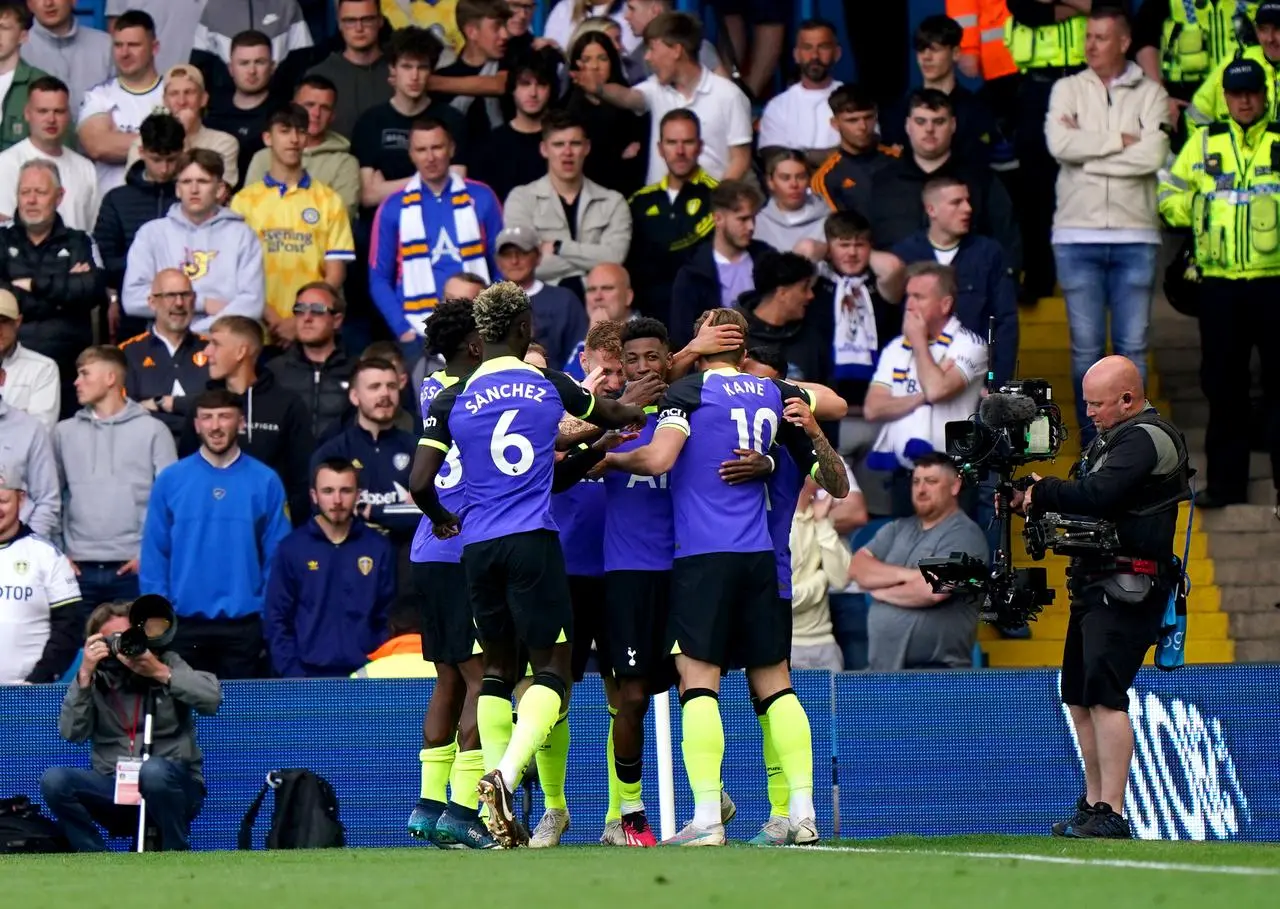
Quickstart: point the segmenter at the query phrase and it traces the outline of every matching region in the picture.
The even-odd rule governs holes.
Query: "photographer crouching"
[[[1173,551],[1179,502],[1190,499],[1190,476],[1185,439],[1147,403],[1138,367],[1125,357],[1109,356],[1097,362],[1084,376],[1083,389],[1087,412],[1100,434],[1084,452],[1074,480],[1032,477],[1035,483],[1012,497],[1011,508],[1028,517],[1028,525],[1055,523],[1059,515],[1097,519],[1114,524],[1113,544],[1049,547],[1072,555],[1067,582],[1071,600],[1061,676],[1061,698],[1069,710],[1085,766],[1086,788],[1071,819],[1053,825],[1054,836],[1131,839],[1129,820],[1122,816],[1125,788],[1134,752],[1128,694],[1149,648],[1157,642],[1168,597],[1181,578]]]
[[[152,631],[131,648],[126,635],[144,631],[131,602],[121,601],[100,604],[88,618],[82,663],[63,700],[59,717],[59,733],[71,743],[91,742],[92,770],[54,766],[43,774],[40,785],[44,801],[60,823],[74,852],[104,851],[106,847],[98,823],[113,835],[129,835],[137,831],[139,799],[145,799],[146,820],[159,836],[155,848],[168,851],[188,849],[189,828],[204,800],[202,753],[196,741],[193,713],[213,715],[222,703],[219,681],[211,674],[194,670],[171,650],[155,654]],[[149,758],[142,760],[147,709],[153,714]],[[168,609],[168,603],[155,596],[141,600],[157,600]]]

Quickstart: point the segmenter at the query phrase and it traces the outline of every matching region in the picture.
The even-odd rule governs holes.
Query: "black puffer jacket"
[[[128,170],[125,184],[109,191],[103,199],[94,232],[106,273],[107,286],[118,291],[122,287],[128,250],[141,226],[149,221],[164,217],[176,200],[175,183],[154,183],[145,179],[145,164],[139,160]]]
[[[310,417],[313,436],[319,438],[325,430],[342,416],[349,406],[348,390],[354,363],[340,346],[334,350],[323,363],[317,364],[306,358],[301,345],[295,343],[284,353],[268,362],[267,367],[274,375],[279,386],[296,393],[306,406]]]
[[[25,228],[16,222],[0,228],[0,285],[9,288],[16,296],[24,322],[23,328],[51,337],[61,336],[78,337],[90,326],[90,310],[105,302],[104,274],[97,264],[91,239],[87,233],[67,228],[60,217],[55,215],[52,231],[39,246],[32,244]],[[72,274],[72,269],[78,265],[89,265],[88,270]],[[14,284],[25,279],[30,279],[30,290]]]

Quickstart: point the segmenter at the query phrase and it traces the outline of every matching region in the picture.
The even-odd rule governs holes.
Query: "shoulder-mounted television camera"
[[[980,471],[1011,473],[1013,468],[1036,461],[1056,458],[1067,432],[1060,409],[1053,399],[1052,386],[1044,379],[1019,379],[988,390],[988,395],[981,400],[978,413],[969,419],[949,422],[944,427],[946,453],[963,473],[970,474]]]

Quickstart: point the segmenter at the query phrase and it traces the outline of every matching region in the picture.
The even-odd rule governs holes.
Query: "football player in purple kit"
[[[423,658],[435,663],[437,676],[423,724],[422,791],[408,823],[410,835],[425,839],[442,848],[493,848],[496,844],[478,817],[476,787],[485,769],[475,710],[483,673],[462,561],[462,538],[437,539],[429,519],[422,518],[412,543],[411,558],[414,588],[420,603]],[[443,358],[445,368],[424,378],[418,398],[424,422],[434,398],[472,372],[480,362],[482,344],[475,326],[470,300],[449,300],[439,305],[426,326],[427,353]],[[463,469],[456,444],[451,446],[433,482],[443,508],[458,513],[464,504]],[[449,802],[445,802],[446,782],[449,786]]]
[[[552,498],[552,515],[560,529],[574,614],[573,675],[575,683],[582,680],[594,643],[611,715],[615,711],[616,691],[610,669],[602,625],[606,608],[604,573],[605,490],[603,479],[587,477]],[[580,357],[584,386],[594,394],[620,398],[621,402],[645,406],[655,403],[667,385],[655,376],[629,384],[623,393],[622,323],[604,320],[593,325],[586,337]],[[567,707],[536,757],[539,783],[544,795],[545,813],[530,837],[530,846],[537,849],[557,846],[570,821],[564,794],[570,743]],[[602,431],[567,415],[561,420],[561,437],[592,439]],[[616,778],[610,758],[610,801],[605,820],[606,830],[601,842],[611,837],[610,824],[619,822]]]
[[[561,372],[534,367],[522,361],[532,337],[532,308],[527,294],[515,284],[503,281],[484,290],[473,303],[473,314],[484,348],[482,362],[469,377],[440,392],[430,406],[411,479],[412,494],[440,539],[447,540],[465,531],[463,557],[474,619],[483,650],[484,675],[477,704],[477,720],[487,768],[477,787],[482,801],[489,807],[488,826],[496,841],[505,848],[526,844],[528,834],[516,820],[512,795],[523,771],[560,717],[572,676],[572,608],[558,531],[550,513],[558,426],[563,412],[610,429],[644,423],[643,409],[606,398],[596,398]],[[466,468],[465,501],[461,516],[442,506],[434,482],[454,444]],[[527,647],[535,679],[520,704],[520,723],[512,730],[510,699],[520,666],[517,654],[520,643]],[[600,452],[588,448],[588,454],[599,460]]]
[[[775,446],[771,454],[773,464],[766,467],[764,477],[768,498],[768,529],[775,557],[780,608],[791,614],[791,585],[792,567],[790,543],[791,529],[805,476],[788,449]],[[752,689],[752,703],[761,727],[770,811],[770,816],[751,842],[753,846],[786,846],[798,837],[791,832],[788,782],[780,762],[777,746],[772,736],[769,714],[770,699],[761,697]],[[786,379],[787,361],[778,348],[754,348],[748,351],[742,369],[748,374],[768,380]],[[803,424],[808,435],[817,432],[816,418],[840,419],[848,412],[845,400],[824,390],[824,399],[818,402]],[[740,482],[747,476],[744,471],[728,482]],[[787,653],[791,651],[789,635]]]
[[[615,680],[614,718],[610,731],[610,758],[617,781],[618,819],[607,817],[602,844],[639,847],[655,846],[655,836],[647,820],[642,795],[642,761],[645,717],[651,696],[670,687],[676,679],[665,642],[674,536],[671,498],[666,475],[644,476],[609,470],[604,477],[606,503],[603,539],[603,564],[605,572],[604,635],[607,659]],[[668,334],[662,322],[643,316],[626,324],[621,335],[623,368],[629,388],[658,379],[655,389],[664,390],[671,359]],[[638,438],[615,449],[621,453],[650,444],[657,424],[657,406],[645,406],[646,420]]]
[[[791,616],[780,598],[773,545],[766,526],[766,488],[760,483],[727,484],[722,476],[725,455],[734,450],[768,451],[776,441],[833,496],[842,497],[848,489],[844,465],[811,418],[811,393],[781,380],[761,380],[740,372],[744,348],[703,357],[704,370],[670,386],[659,407],[658,421],[649,445],[605,457],[608,468],[642,476],[668,475],[675,524],[669,623],[664,645],[675,656],[682,689],[683,756],[696,803],[694,819],[668,843],[675,845],[724,845],[725,837],[721,816],[721,769],[725,742],[717,700],[722,669],[745,666],[752,690],[767,707],[770,730],[790,791],[790,842],[804,844],[818,840],[812,799],[813,761],[809,722],[790,685],[788,668]],[[746,335],[746,319],[736,310],[722,309],[706,311],[695,326],[734,324]]]

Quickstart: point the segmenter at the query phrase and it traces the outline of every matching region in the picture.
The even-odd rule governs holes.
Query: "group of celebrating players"
[[[422,605],[423,656],[436,664],[438,678],[424,722],[423,793],[409,820],[410,832],[444,848],[556,846],[569,823],[563,794],[568,745],[567,713],[572,682],[581,679],[593,639],[610,706],[610,803],[601,843],[622,846],[655,846],[642,798],[643,720],[651,695],[678,683],[682,711],[683,759],[695,800],[694,818],[665,845],[722,845],[734,809],[721,784],[724,737],[717,696],[723,671],[744,668],[762,729],[771,813],[755,844],[814,844],[813,759],[809,722],[790,684],[790,528],[806,475],[838,499],[848,493],[848,474],[816,421],[843,417],[846,403],[827,388],[788,384],[774,367],[747,356],[745,318],[733,309],[704,312],[694,330],[715,332],[725,349],[680,366],[674,364],[663,323],[642,317],[619,326],[623,373],[611,378],[594,369],[583,384],[536,361],[530,299],[518,285],[503,281],[484,290],[475,300],[443,302],[427,325],[427,347],[445,362],[421,387],[424,429],[410,475],[412,496],[425,515],[413,544],[414,583]],[[603,503],[603,586],[571,586],[552,504],[553,494],[585,493]],[[547,811],[531,835],[516,817],[513,794],[536,754]]]

